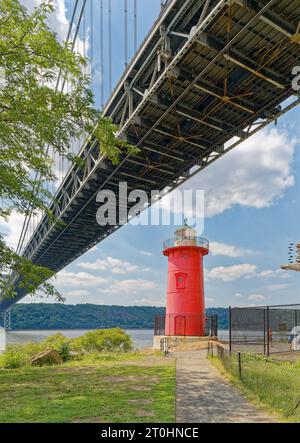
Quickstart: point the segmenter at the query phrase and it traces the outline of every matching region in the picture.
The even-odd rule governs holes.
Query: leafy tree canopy
[[[44,1],[30,13],[20,4],[19,0],[0,0],[0,220],[9,216],[13,210],[26,215],[30,212],[46,211],[50,197],[46,184],[55,180],[53,159],[49,155],[52,151],[72,161],[77,159],[69,154],[69,148],[74,139],[81,139],[92,133],[99,142],[101,153],[115,164],[119,162],[122,151],[134,153],[135,149],[116,138],[117,128],[110,120],[103,117],[93,106],[93,95],[90,89],[90,80],[83,69],[87,62],[79,53],[73,53],[70,42],[60,43],[55,35],[47,26],[47,17],[54,12],[52,0]],[[0,291],[7,296],[13,295],[13,288],[9,285],[6,276],[12,271],[22,276],[23,282],[31,292],[42,282],[52,275],[50,271],[34,265],[18,255],[6,244],[4,235],[0,231]],[[42,288],[47,295],[60,296],[50,284],[44,284]],[[65,88],[60,87],[64,82]]]

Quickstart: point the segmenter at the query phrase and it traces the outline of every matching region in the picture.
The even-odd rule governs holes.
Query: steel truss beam
[[[296,33],[296,29],[292,25],[277,14],[271,11],[267,10],[259,16],[260,20],[264,22],[271,27],[285,36],[291,38]],[[250,9],[254,12],[258,14],[261,10],[262,6],[261,7],[262,2],[253,0],[234,0],[234,2],[245,8]]]

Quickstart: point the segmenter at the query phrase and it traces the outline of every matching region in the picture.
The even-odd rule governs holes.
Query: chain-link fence
[[[261,353],[268,356],[272,354],[281,353],[300,352],[300,305],[287,305],[283,306],[274,306],[243,308],[229,308],[229,339],[230,347],[231,351],[249,352],[257,354]]]
[[[208,356],[212,358],[217,358],[222,364],[225,370],[235,378],[240,380],[245,387],[257,396],[260,401],[273,409],[292,421],[300,421],[300,364],[276,360],[260,355],[256,355],[239,352],[234,352],[217,343],[210,342],[208,349]]]

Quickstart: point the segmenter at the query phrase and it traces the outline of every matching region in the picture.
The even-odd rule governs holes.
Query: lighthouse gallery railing
[[[171,239],[166,240],[163,244],[163,246],[164,250],[170,248],[181,246],[180,242],[193,242],[193,244],[186,246],[195,246],[204,248],[209,250],[209,241],[202,237],[186,236],[182,237],[175,237]]]

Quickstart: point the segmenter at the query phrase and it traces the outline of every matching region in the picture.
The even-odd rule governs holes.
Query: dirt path
[[[250,404],[237,388],[233,386],[221,376],[219,372],[206,358],[206,351],[179,352],[175,353],[177,360],[177,371],[176,380],[177,384],[176,401],[176,423],[267,423],[276,422],[276,418],[271,416]]]

